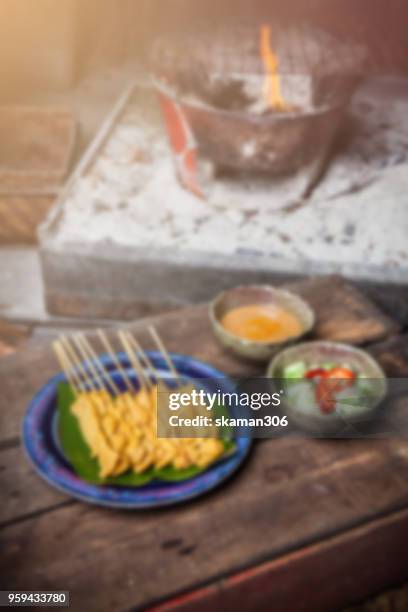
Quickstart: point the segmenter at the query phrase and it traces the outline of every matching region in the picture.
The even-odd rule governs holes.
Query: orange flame
[[[286,104],[281,92],[281,87],[280,76],[278,70],[278,59],[271,46],[271,27],[267,25],[262,25],[260,32],[260,51],[266,74],[264,84],[264,95],[267,102],[268,106],[277,110],[282,111],[289,110],[288,105]]]

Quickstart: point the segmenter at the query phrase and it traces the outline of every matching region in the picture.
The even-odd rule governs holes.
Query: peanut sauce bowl
[[[249,286],[241,286],[226,290],[219,294],[210,304],[209,315],[213,330],[220,343],[237,356],[254,361],[265,362],[269,360],[285,346],[295,342],[311,331],[315,322],[315,315],[309,304],[296,294],[286,290],[266,285],[251,285]],[[221,322],[225,314],[238,307],[252,305],[277,305],[292,314],[298,319],[301,326],[301,332],[284,340],[274,341],[254,341],[237,336],[226,329]]]

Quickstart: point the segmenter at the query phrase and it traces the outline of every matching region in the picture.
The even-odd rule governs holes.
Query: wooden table
[[[241,472],[216,491],[179,507],[157,511],[119,512],[83,504],[50,488],[35,474],[25,458],[20,445],[21,420],[31,395],[59,369],[48,345],[40,344],[0,361],[0,471],[2,502],[0,509],[0,589],[70,589],[72,608],[80,610],[126,610],[153,607],[169,610],[225,610],[324,611],[337,609],[408,579],[408,442],[404,440],[306,440],[286,438],[258,442]],[[341,279],[334,278],[297,284],[295,290],[306,296],[318,311],[317,336],[367,344],[391,376],[408,376],[408,338],[397,323],[385,315]],[[170,350],[194,355],[235,376],[260,375],[261,369],[237,360],[219,347],[211,332],[205,306],[196,306],[154,318],[154,322]],[[146,347],[150,346],[145,330],[145,320],[131,326]]]

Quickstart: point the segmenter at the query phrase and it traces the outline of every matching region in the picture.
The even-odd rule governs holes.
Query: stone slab
[[[154,109],[148,115],[141,115],[134,104],[127,106],[134,90],[130,89],[119,101],[73,175],[62,197],[40,232],[41,256],[47,309],[54,314],[76,316],[82,311],[87,316],[123,318],[127,319],[179,305],[207,300],[223,288],[242,283],[274,282],[282,278],[336,273],[361,282],[406,284],[408,280],[408,252],[406,242],[408,230],[408,163],[394,160],[368,179],[343,195],[329,196],[324,187],[338,165],[334,164],[312,198],[285,208],[268,206],[264,189],[256,212],[233,207],[234,193],[223,209],[198,200],[178,186],[171,167],[171,160],[158,125]],[[398,89],[399,98],[393,101],[394,120],[408,105],[408,86]],[[385,91],[387,105],[393,99],[385,81],[369,86],[373,96]],[[394,142],[396,149],[406,150],[401,122],[401,143]],[[152,94],[145,91],[141,97],[143,106]]]

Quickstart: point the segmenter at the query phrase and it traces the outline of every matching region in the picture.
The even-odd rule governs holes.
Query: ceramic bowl
[[[269,360],[284,346],[297,340],[311,330],[315,321],[314,313],[309,305],[297,295],[286,290],[280,289],[265,285],[255,285],[251,286],[242,286],[226,290],[217,296],[211,304],[209,313],[213,329],[216,336],[222,344],[238,356],[260,362]],[[240,306],[251,305],[261,305],[274,304],[283,308],[293,314],[300,320],[302,327],[301,333],[284,341],[274,342],[261,342],[244,339],[228,332],[221,323],[222,317],[231,310]]]
[[[289,422],[307,432],[317,435],[330,435],[346,429],[354,426],[367,424],[387,393],[387,383],[386,376],[379,364],[365,351],[345,344],[321,341],[302,343],[281,351],[271,362],[267,370],[267,377],[273,380],[273,386],[281,388],[285,384],[282,380],[284,368],[291,364],[298,362],[304,362],[307,368],[330,362],[341,365],[347,365],[367,379],[367,383],[371,388],[372,394],[368,400],[358,403],[358,393],[351,391],[347,393],[351,399],[349,405],[345,399],[333,413],[325,414],[316,407],[312,407],[308,401],[308,390],[300,388],[298,380],[292,382],[298,385],[299,397],[304,399],[295,405],[288,397],[287,392],[283,395],[281,405],[282,412],[288,417]],[[362,430],[358,428],[355,432]]]

